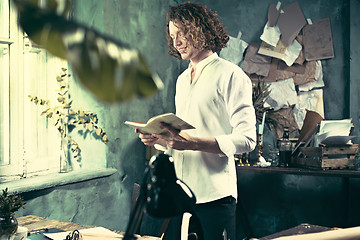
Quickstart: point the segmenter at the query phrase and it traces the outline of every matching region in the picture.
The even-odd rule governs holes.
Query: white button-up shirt
[[[252,151],[256,144],[256,121],[254,108],[252,102],[252,85],[249,78],[240,67],[219,57],[216,52],[196,65],[196,74],[191,82],[191,65],[177,78],[175,102],[177,115],[195,127],[195,129],[187,130],[188,134],[197,137],[215,137],[223,154],[217,154],[199,151],[186,151],[171,150],[167,152],[173,156],[177,177],[185,182],[195,194],[198,203],[213,201],[230,195],[237,199],[237,182],[234,155]]]

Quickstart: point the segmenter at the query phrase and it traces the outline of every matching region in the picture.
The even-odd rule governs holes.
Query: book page
[[[161,115],[155,116],[151,118],[146,122],[148,123],[143,123],[132,121],[126,121],[125,124],[134,128],[138,128],[141,132],[150,134],[152,133],[161,134],[165,134],[169,132],[166,129],[161,126],[161,123],[165,123],[169,125],[178,130],[193,129],[194,129],[194,127],[177,116],[175,114],[171,113],[166,113]]]

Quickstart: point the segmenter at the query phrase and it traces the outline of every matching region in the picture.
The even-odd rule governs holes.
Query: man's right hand
[[[135,129],[135,132],[138,133],[139,133],[139,137],[140,139],[144,144],[148,146],[152,146],[156,144],[160,144],[157,142],[159,139],[151,134],[144,133],[139,130],[140,129]]]

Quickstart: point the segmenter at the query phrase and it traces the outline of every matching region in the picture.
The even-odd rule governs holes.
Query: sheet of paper
[[[83,240],[111,240],[122,239],[123,235],[119,234],[116,233],[108,229],[101,227],[93,227],[95,228],[83,229],[79,230],[80,234],[82,234]],[[69,233],[71,233],[71,231],[67,232],[51,233],[44,233],[45,236],[51,239],[56,240],[64,240]]]
[[[278,62],[277,70],[282,71],[286,71],[295,73],[304,74],[305,72],[305,65],[297,64],[295,63],[291,66],[287,66],[285,62],[281,61]]]
[[[265,78],[260,78],[261,81],[269,82],[273,82],[290,78],[293,78],[295,85],[300,86],[299,90],[304,91],[308,91],[314,88],[324,87],[322,67],[320,61],[316,61],[306,62],[302,65],[296,64],[295,63],[290,67],[286,65],[283,61],[276,58],[272,58],[268,74]],[[249,76],[253,80],[258,80],[260,76],[253,74]]]
[[[307,61],[319,60],[324,59],[333,58],[334,54],[332,36],[330,22],[330,18],[320,19],[322,20],[315,21],[310,24],[306,25],[303,29],[303,36],[304,54]]]
[[[299,5],[297,1],[296,1],[284,7],[283,8],[284,13],[281,13],[278,19],[277,24],[281,32],[281,41],[285,44],[283,45],[287,46],[291,45],[294,40],[299,33],[302,28],[307,24],[306,20]]]
[[[294,63],[302,65],[305,62],[304,49],[303,47],[298,57],[295,61]],[[302,40],[303,38],[301,34],[298,34],[297,38],[296,36],[296,40],[299,41],[297,42],[303,46],[303,40]]]
[[[221,57],[237,65],[241,62],[245,50],[248,46],[248,43],[247,43],[241,39],[242,32],[239,32],[237,37],[236,38],[231,36],[227,44],[227,47],[222,49],[220,52],[220,57]]]
[[[276,58],[272,58],[271,61],[269,72],[267,77],[262,78],[259,80],[266,82],[275,82],[279,80],[282,80],[294,77],[295,75],[295,73],[294,72],[278,70],[278,64],[280,60]],[[250,76],[251,80],[258,80],[260,76],[253,74],[251,75]]]
[[[294,83],[292,78],[288,78],[290,79],[281,80],[276,82],[268,83],[269,85],[269,89],[270,93],[267,99],[266,99],[264,103],[264,107],[269,107],[274,109],[274,111],[278,110],[282,108],[287,108],[297,103],[297,94],[296,92]]]
[[[281,40],[280,39],[275,47],[265,42],[262,42],[258,52],[260,54],[277,58],[282,60],[289,66],[291,66],[299,56],[302,49],[302,45],[298,43],[296,39],[287,47],[285,46]]]
[[[317,65],[316,61],[312,61],[310,62],[306,62],[304,63],[305,67],[305,71],[304,74],[295,74],[295,76],[293,77],[295,85],[300,85],[308,83],[317,81],[315,74],[316,73]]]
[[[264,55],[281,59],[285,56],[286,47],[282,41],[280,39],[275,47],[263,41],[258,51],[258,53]]]
[[[280,39],[281,32],[277,25],[271,27],[268,22],[264,27],[262,35],[260,37],[261,40],[274,47],[276,47],[277,44]]]
[[[320,60],[318,60],[317,62],[316,60],[316,65],[315,76],[314,76],[316,81],[303,84],[298,86],[299,91],[303,92],[306,91],[311,91],[312,89],[319,88],[323,88],[325,85],[323,80],[323,76],[322,65]]]
[[[295,61],[299,56],[302,49],[302,45],[296,40],[295,40],[286,48],[285,55],[282,59],[288,66],[292,66]]]
[[[341,120],[327,120],[321,121],[320,125],[319,134],[328,133],[333,133],[334,136],[338,135],[339,136],[349,135],[350,133],[350,131],[353,126],[352,119],[343,119]]]
[[[319,131],[315,136],[315,147],[317,147],[320,143],[325,144],[347,144],[352,142],[348,142],[354,137],[349,137],[350,133],[351,130],[354,126],[352,122],[352,119],[343,119],[341,120],[324,120],[320,122],[320,127]]]
[[[302,128],[305,117],[308,109],[316,112],[322,116],[320,117],[324,117],[324,113],[323,94],[323,90],[321,89],[315,89],[317,90],[303,92],[299,92],[298,95],[298,101],[296,105],[294,107],[294,113],[296,120],[297,123],[300,129]]]
[[[260,46],[260,43],[256,42],[251,42],[253,43],[250,43],[246,51],[245,57],[243,62],[242,65],[242,69],[249,74],[256,74],[262,76],[268,76],[268,75],[270,68],[271,61],[271,57],[266,56],[258,54],[257,53],[258,50]]]
[[[278,2],[275,6],[275,4],[270,4],[268,10],[268,21],[269,27],[274,27],[276,24],[280,15],[280,11],[281,3],[279,0]]]

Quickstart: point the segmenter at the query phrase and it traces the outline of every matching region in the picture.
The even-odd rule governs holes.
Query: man
[[[256,144],[256,124],[255,113],[252,101],[252,87],[250,79],[238,66],[218,57],[217,52],[226,47],[229,37],[226,32],[216,13],[202,4],[192,3],[182,3],[170,8],[167,17],[167,37],[169,48],[169,54],[183,60],[190,60],[189,67],[178,77],[175,96],[176,114],[196,128],[191,130],[177,131],[170,126],[162,125],[169,131],[169,135],[139,134],[140,139],[146,145],[166,148],[166,153],[173,156],[177,177],[185,182],[193,191],[197,199],[196,209],[192,214],[197,218],[201,226],[204,240],[221,239],[225,229],[228,239],[235,240],[235,221],[237,190],[237,182],[234,155],[252,151]]]

